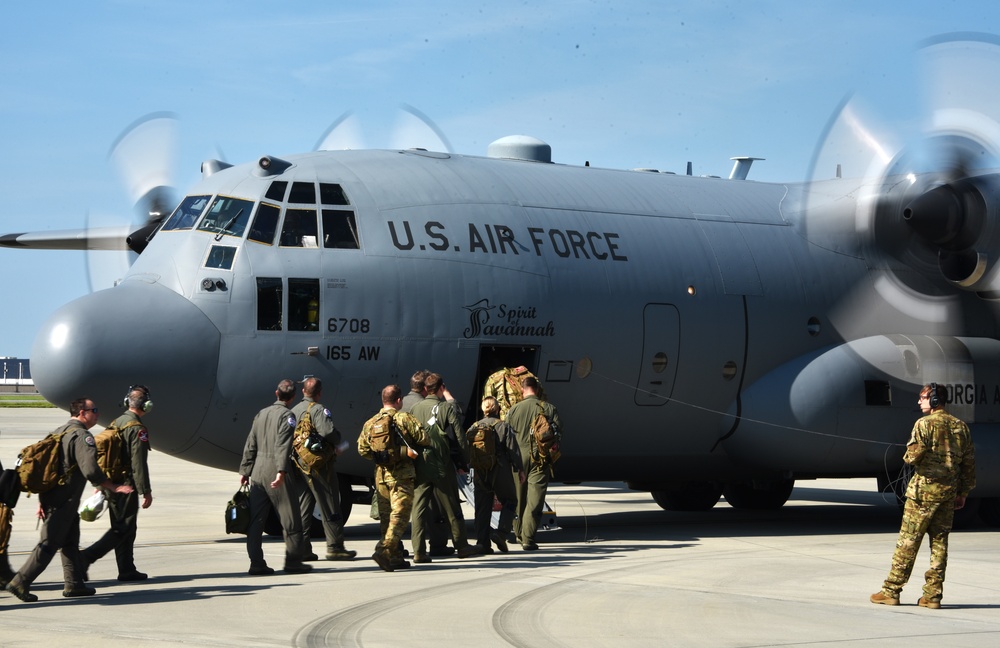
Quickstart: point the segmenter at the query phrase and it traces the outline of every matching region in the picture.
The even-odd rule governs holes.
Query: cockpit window
[[[266,199],[278,202],[283,202],[288,183],[287,181],[275,180],[270,185],[265,195]]]
[[[288,203],[309,204],[316,204],[316,193],[315,184],[311,182],[293,182],[288,198]]]
[[[352,211],[323,209],[323,246],[327,248],[356,249],[360,248],[354,212]]]
[[[269,245],[273,245],[279,218],[280,210],[277,206],[262,202],[259,205],[247,239]]]
[[[318,247],[317,213],[315,209],[286,209],[280,239],[280,247],[301,247],[314,248]]]
[[[226,235],[241,237],[246,227],[253,209],[253,202],[248,200],[218,196],[212,204],[198,226],[198,231],[216,232],[219,236]]]
[[[320,183],[320,189],[321,203],[325,205],[341,205],[345,206],[350,204],[350,203],[340,184]]]
[[[232,269],[237,249],[236,247],[216,245],[212,245],[204,265],[206,268],[223,269],[228,270]]]
[[[207,206],[211,196],[204,195],[186,196],[162,227],[162,230],[169,230],[188,229],[192,228],[195,223]]]

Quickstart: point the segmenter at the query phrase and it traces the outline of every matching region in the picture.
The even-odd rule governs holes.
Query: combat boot
[[[326,554],[326,560],[333,561],[347,561],[352,560],[356,557],[357,552],[353,550],[347,550],[342,546],[336,546],[328,550]]]
[[[3,554],[0,558],[0,589],[4,589],[13,578],[15,574],[9,564],[6,554]]]
[[[921,596],[918,600],[918,606],[923,607],[930,609],[940,609],[941,606],[940,601],[929,600]]]
[[[477,544],[475,545],[466,545],[458,548],[456,554],[459,559],[482,555],[483,551],[482,547]]]
[[[30,593],[25,586],[13,579],[7,584],[6,589],[9,592],[14,595],[23,602],[30,603],[37,602],[38,598],[36,595]]]
[[[885,595],[882,591],[878,591],[870,596],[870,601],[875,604],[879,604],[893,606],[899,605],[899,597],[892,597]]]

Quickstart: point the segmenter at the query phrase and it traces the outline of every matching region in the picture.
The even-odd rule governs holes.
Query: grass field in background
[[[45,400],[41,395],[35,394],[9,394],[0,394],[0,408],[54,408],[55,406]]]

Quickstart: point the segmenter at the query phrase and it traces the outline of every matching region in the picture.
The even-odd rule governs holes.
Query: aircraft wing
[[[0,235],[0,246],[14,248],[44,249],[59,250],[128,250],[126,239],[130,233],[130,229],[127,225],[116,227],[101,227],[71,230],[57,230],[41,232],[29,232]]]

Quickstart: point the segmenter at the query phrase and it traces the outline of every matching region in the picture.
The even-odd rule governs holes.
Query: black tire
[[[794,486],[794,479],[764,481],[758,480],[751,482],[735,482],[727,484],[723,490],[726,500],[733,508],[751,510],[774,510],[782,507],[789,497]]]
[[[707,511],[715,506],[722,494],[722,486],[714,482],[691,482],[685,484],[658,490],[650,491],[654,500],[662,509],[670,511]]]

